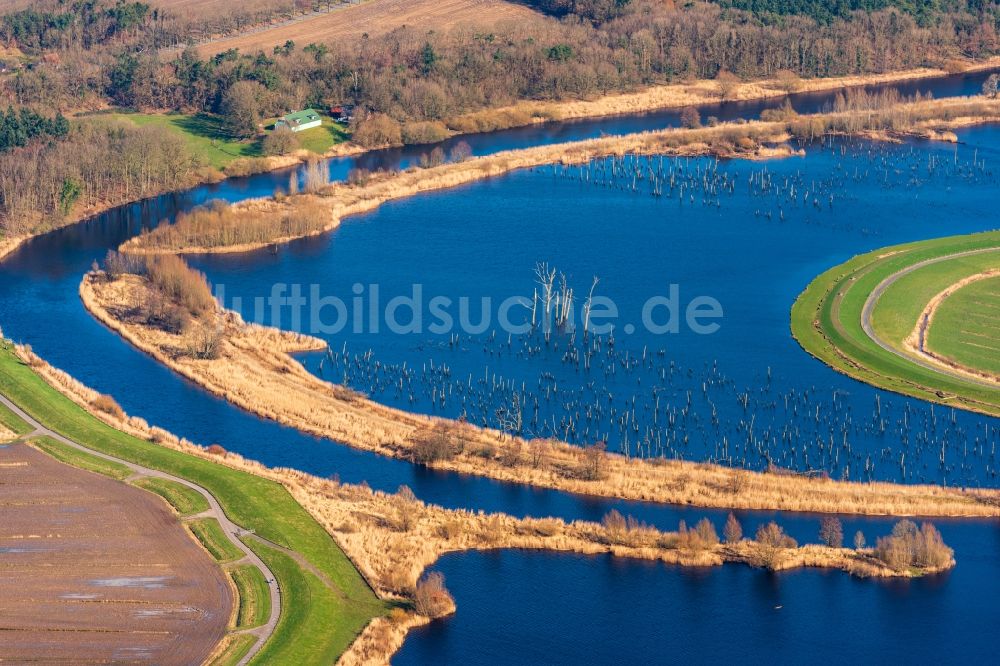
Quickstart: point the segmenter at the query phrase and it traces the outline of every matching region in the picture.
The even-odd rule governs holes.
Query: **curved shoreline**
[[[796,300],[791,313],[792,335],[805,351],[838,372],[883,389],[929,401],[994,416],[1000,416],[1000,393],[994,385],[976,382],[973,378],[955,377],[926,362],[909,356],[878,339],[870,329],[871,310],[879,293],[878,286],[910,266],[936,262],[939,257],[993,252],[1000,248],[1000,232],[994,231],[913,242],[884,248],[861,255],[826,271],[812,281]],[[858,289],[859,282],[866,285],[862,300],[852,299],[852,315],[845,319],[840,315],[845,298],[852,289]],[[913,264],[906,262],[912,256]]]
[[[971,376],[957,368],[943,368],[941,361],[923,349],[923,337],[919,333],[922,326],[929,326],[930,318],[936,308],[936,302],[949,294],[955,285],[936,295],[922,313],[915,330],[903,342],[904,349],[913,353],[908,354],[880,336],[874,329],[872,322],[872,315],[878,301],[887,290],[900,279],[922,268],[961,257],[1000,251],[1000,247],[972,250],[928,259],[909,266],[888,276],[879,283],[866,299],[862,312],[861,325],[866,335],[883,349],[900,357],[918,364],[930,370],[940,372],[960,380],[970,381],[991,388],[1000,387],[996,382],[989,382],[979,377]]]
[[[718,83],[713,81],[700,81],[691,85],[711,92],[693,97],[677,97],[675,88],[686,88],[688,84],[656,86],[643,91],[611,95],[595,100],[577,100],[553,103],[561,106],[556,119],[536,118],[529,124],[539,124],[588,118],[606,118],[647,113],[659,110],[682,108],[693,104],[701,106],[731,101],[722,99]],[[815,93],[877,85],[890,85],[909,81],[942,78],[1000,68],[1000,55],[983,61],[967,63],[962,72],[952,73],[942,69],[922,68],[859,76],[800,80],[800,88],[793,90],[767,88],[768,81],[754,81],[741,83],[739,101],[747,102],[791,96],[803,93]],[[27,234],[0,239],[0,262],[13,253],[26,241],[54,230],[83,222],[112,209],[146,200],[168,192],[162,192],[137,199],[114,203],[110,202],[76,212],[56,227]],[[335,146],[320,157],[324,159],[363,154],[391,146],[367,148],[349,142]],[[301,162],[301,157],[273,158],[269,171],[280,170]],[[204,180],[191,183],[192,188],[212,182]],[[499,111],[516,107],[500,107]]]
[[[273,469],[235,454],[210,452],[122,412],[111,415],[92,406],[97,393],[52,367],[23,347],[18,351],[48,385],[99,420],[128,435],[278,483],[334,538],[371,586],[384,599],[406,600],[425,571],[444,554],[472,550],[516,549],[613,556],[662,562],[671,566],[704,567],[736,563],[778,571],[804,567],[835,569],[863,578],[906,578],[936,574],[956,565],[952,556],[937,566],[892,569],[876,558],[872,549],[850,549],[811,544],[769,545],[746,537],[720,544],[713,527],[666,532],[618,517],[618,525],[606,518],[603,524],[547,518],[515,518],[505,514],[446,509],[423,502],[402,490],[394,495],[372,490],[365,485],[348,485],[289,469]],[[401,646],[409,629],[431,620],[408,610],[374,618],[339,658],[340,665],[383,663]],[[132,461],[94,452],[99,455],[133,465]],[[454,613],[455,605],[451,601],[442,614]]]
[[[754,121],[746,124],[726,124],[711,128],[687,129],[668,128],[664,130],[598,138],[511,150],[423,169],[412,169],[394,174],[374,174],[368,182],[358,185],[339,183],[328,185],[317,194],[301,194],[284,197],[280,202],[274,199],[258,199],[242,202],[232,208],[238,213],[254,207],[268,206],[278,215],[295,201],[310,198],[330,211],[330,222],[323,227],[298,236],[284,236],[251,243],[203,245],[197,241],[179,246],[159,246],[157,230],[136,236],[122,244],[118,251],[133,254],[219,254],[253,251],[328,232],[338,227],[343,218],[374,210],[386,202],[428,192],[456,187],[518,170],[557,164],[576,165],[598,158],[638,152],[668,156],[701,156],[711,154],[749,159],[772,159],[800,154],[784,143],[789,138],[785,122]],[[734,145],[737,137],[750,139],[750,146],[742,149]],[[174,223],[159,233],[181,227],[183,223]]]
[[[257,326],[248,334],[237,317],[219,311],[226,324],[224,348],[218,360],[194,360],[170,354],[170,350],[184,347],[177,337],[136,323],[124,322],[113,314],[122,302],[140,302],[146,285],[138,278],[130,277],[111,283],[92,273],[80,285],[81,300],[92,315],[135,347],[179,374],[246,411],[317,436],[390,457],[412,461],[421,442],[434,435],[436,427],[447,427],[450,441],[461,443],[461,453],[428,464],[438,469],[586,495],[715,508],[807,511],[839,514],[1000,517],[1000,490],[971,491],[933,486],[848,482],[755,472],[693,462],[628,459],[619,454],[601,453],[602,477],[591,481],[578,472],[588,462],[586,450],[565,443],[512,438],[497,431],[411,413],[385,406],[315,377],[284,351],[255,344],[255,340],[273,340],[289,334]],[[540,464],[529,464],[528,453],[537,449]],[[259,331],[271,331],[260,338]]]
[[[329,223],[297,235],[283,235],[252,242],[233,243],[226,230],[237,233],[238,225],[231,220],[227,229],[202,225],[191,230],[183,219],[133,237],[121,245],[120,252],[135,254],[222,254],[254,251],[329,232],[337,227],[345,217],[370,211],[388,201],[455,187],[519,170],[552,165],[577,165],[601,158],[636,154],[688,157],[713,155],[719,158],[763,160],[805,155],[803,149],[795,150],[787,142],[796,126],[828,128],[866,122],[876,125],[891,114],[900,113],[910,120],[906,127],[873,131],[861,128],[849,133],[889,142],[912,136],[933,140],[953,141],[954,135],[929,129],[941,117],[951,125],[991,122],[1000,119],[1000,100],[976,97],[913,102],[874,111],[846,111],[798,116],[780,120],[725,123],[708,128],[674,128],[510,150],[422,169],[412,168],[400,173],[374,174],[361,184],[337,183],[328,185],[313,193],[244,201],[230,208],[237,218],[245,213],[246,232],[252,234],[264,208],[272,215],[294,215],[294,206],[304,201],[328,210]]]

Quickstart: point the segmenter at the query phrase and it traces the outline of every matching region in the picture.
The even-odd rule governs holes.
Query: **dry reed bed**
[[[302,194],[279,201],[275,199],[251,199],[235,205],[216,202],[188,213],[179,215],[174,223],[161,225],[127,241],[121,246],[120,251],[138,255],[148,255],[175,252],[177,248],[184,248],[184,253],[235,253],[249,251],[273,244],[281,244],[333,230],[340,222],[328,205],[314,195]]]
[[[28,237],[23,236],[11,236],[0,239],[0,262],[8,255],[14,252]]]
[[[597,158],[630,153],[694,156],[712,154],[719,156],[755,159],[782,158],[798,153],[784,143],[792,132],[798,136],[815,137],[830,133],[862,134],[874,139],[895,140],[902,135],[954,141],[954,134],[934,130],[934,125],[1000,119],[1000,101],[980,97],[920,101],[896,104],[888,108],[856,109],[830,113],[799,116],[793,112],[781,120],[728,123],[714,127],[691,129],[670,129],[513,150],[427,168],[372,175],[359,183],[338,183],[323,188],[319,195],[307,194],[284,197],[280,200],[253,200],[220,210],[217,224],[202,223],[196,214],[182,217],[174,224],[128,240],[120,249],[130,253],[217,253],[249,251],[328,231],[338,226],[344,217],[373,210],[386,201],[454,187],[517,170],[552,164],[581,164]],[[302,210],[310,210],[313,218],[324,218],[296,235],[277,221],[301,215]],[[322,207],[328,208],[328,218],[317,212]]]
[[[105,410],[94,407],[107,398],[42,360],[27,347],[21,346],[16,351],[44,380],[99,419],[131,435],[282,483],[303,507],[326,528],[382,597],[410,599],[423,572],[446,552],[510,548],[600,554],[660,561],[679,566],[716,566],[729,561],[780,570],[806,566],[838,569],[860,577],[904,577],[914,575],[913,570],[892,570],[873,557],[873,551],[810,545],[785,548],[768,547],[747,539],[725,544],[718,543],[713,527],[703,539],[704,531],[664,532],[631,521],[626,527],[578,521],[570,523],[554,518],[515,518],[508,515],[447,509],[422,503],[405,488],[394,494],[373,491],[366,485],[347,485],[288,469],[272,468],[215,447],[203,448],[119,410]],[[401,645],[409,629],[430,621],[412,611],[400,610],[371,622],[338,662],[343,665],[385,663]],[[916,573],[929,573],[955,565],[953,559],[945,566]]]
[[[761,143],[787,141],[784,123],[756,123],[699,129],[647,132],[508,151],[424,169],[411,169],[403,172],[373,174],[362,184],[337,183],[326,187],[319,196],[303,194],[285,197],[280,200],[255,200],[231,206],[233,218],[249,225],[276,226],[265,220],[264,212],[274,216],[289,216],[302,197],[327,206],[332,216],[325,230],[335,228],[344,217],[371,211],[387,201],[432,191],[451,188],[514,171],[550,164],[580,164],[599,157],[637,153],[672,155],[695,155],[714,154],[761,159],[789,156],[794,152],[787,146],[769,147]],[[187,218],[181,218],[174,226],[180,228],[173,234],[166,230],[137,236],[122,245],[120,251],[134,254],[243,252],[293,240],[286,234],[252,242],[241,242],[230,247],[217,243],[217,230],[204,225],[194,226]],[[736,145],[738,138],[748,138],[751,142],[743,149]],[[255,236],[255,232],[246,232],[240,236]]]
[[[546,103],[528,103],[497,109],[497,113],[528,113],[536,117],[538,123],[548,119],[572,119],[646,112],[660,109],[684,107],[722,101],[745,101],[781,97],[794,93],[817,92],[938,77],[954,73],[943,69],[925,67],[881,74],[811,79],[792,77],[733,83],[710,80],[700,80],[689,83],[655,86],[639,92],[607,95],[596,99]],[[961,71],[970,72],[987,70],[1000,66],[1000,57],[993,57],[980,62],[966,64]]]
[[[331,384],[312,375],[286,352],[316,348],[323,343],[309,337],[283,346],[284,333],[246,324],[230,314],[219,318],[224,327],[219,358],[204,361],[172,353],[187,346],[183,336],[117,318],[113,313],[127,309],[122,304],[144,301],[148,287],[142,279],[131,275],[109,283],[100,274],[90,274],[81,282],[80,295],[86,307],[95,317],[137,347],[176,372],[246,411],[321,437],[391,457],[414,460],[420,457],[420,448],[442,428],[453,452],[427,463],[435,468],[582,494],[708,507],[905,516],[1000,516],[1000,491],[879,483],[844,482],[786,474],[748,472],[715,465],[676,461],[628,459],[621,455],[590,451],[566,443],[505,437],[500,431],[410,413],[381,405],[342,386]]]

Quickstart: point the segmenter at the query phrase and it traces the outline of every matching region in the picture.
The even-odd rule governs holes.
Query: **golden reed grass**
[[[646,112],[661,109],[693,106],[722,101],[747,101],[785,96],[791,93],[817,92],[937,77],[962,72],[980,71],[1000,66],[1000,57],[993,57],[979,62],[964,63],[944,69],[924,67],[881,74],[809,79],[803,79],[793,76],[746,82],[731,83],[712,80],[699,80],[688,83],[655,86],[639,92],[607,95],[593,100],[578,100],[562,102],[525,102],[514,106],[495,109],[492,113],[535,119],[536,123],[548,119],[576,119]],[[449,126],[460,126],[465,118],[478,115],[469,114],[448,121]]]
[[[914,575],[910,570],[894,571],[875,558],[873,549],[852,550],[815,545],[775,548],[745,538],[735,543],[719,543],[712,527],[706,540],[700,536],[701,531],[666,532],[631,521],[569,522],[554,518],[515,518],[509,515],[446,509],[421,502],[407,488],[393,494],[373,490],[366,485],[349,485],[288,469],[272,468],[215,447],[201,447],[121,411],[107,412],[93,408],[102,396],[21,346],[16,351],[45,381],[99,419],[124,433],[280,483],[333,537],[381,597],[410,600],[423,572],[446,553],[470,550],[522,549],[601,554],[658,561],[677,566],[716,566],[730,561],[781,570],[805,566],[838,569],[860,577],[893,577]],[[338,662],[345,665],[385,663],[401,645],[409,629],[429,621],[411,611],[397,610],[387,616],[373,620]]]
[[[381,405],[342,386],[325,382],[310,373],[287,352],[325,347],[321,340],[243,323],[235,314],[219,312],[224,325],[220,355],[214,360],[198,360],[171,352],[187,345],[182,334],[171,334],[142,324],[120,320],[112,313],[124,311],[123,304],[143,301],[147,287],[143,279],[132,275],[111,283],[92,273],[79,285],[82,302],[95,317],[137,347],[181,375],[248,412],[353,447],[403,459],[415,460],[422,444],[439,427],[448,427],[448,436],[461,444],[461,452],[427,463],[439,469],[582,494],[706,507],[906,516],[1000,516],[1000,491],[959,489],[928,485],[847,482],[785,474],[758,473],[708,464],[679,461],[629,459],[619,454],[602,454],[600,478],[589,479],[579,473],[587,454],[581,448],[560,442],[511,438],[498,431],[411,413]]]
[[[387,201],[432,191],[455,187],[516,170],[556,163],[579,164],[598,157],[640,152],[670,155],[698,155],[712,152],[762,159],[793,154],[788,146],[768,147],[761,143],[787,140],[784,123],[757,123],[691,130],[668,130],[610,137],[510,151],[424,169],[411,169],[403,172],[375,174],[361,184],[338,183],[325,188],[319,195],[294,195],[278,200],[253,200],[232,205],[232,225],[277,227],[266,216],[289,216],[303,197],[326,207],[330,216],[327,227],[297,236],[282,235],[252,242],[242,242],[232,245],[218,245],[219,232],[208,225],[195,225],[184,217],[176,223],[178,230],[139,235],[120,246],[121,252],[138,254],[173,253],[212,253],[243,252],[334,229],[344,217],[371,211]],[[741,148],[736,145],[737,138],[752,138],[748,148]],[[259,235],[258,231],[249,230],[238,235],[242,239]]]
[[[513,150],[422,169],[413,168],[403,172],[375,174],[360,183],[338,183],[324,188],[318,195],[295,195],[276,200],[255,200],[179,218],[177,222],[128,240],[120,249],[128,253],[210,253],[243,252],[333,230],[344,217],[373,210],[386,201],[458,186],[517,170],[552,164],[580,164],[601,157],[631,153],[673,155],[712,155],[756,159],[770,159],[799,154],[784,143],[791,133],[809,137],[832,133],[861,133],[873,138],[891,140],[902,135],[952,140],[954,135],[933,130],[934,123],[956,124],[988,121],[1000,117],[1000,101],[980,97],[908,102],[878,109],[853,109],[830,113],[799,116],[794,113],[782,119],[722,124],[714,127],[690,129],[675,128]],[[307,218],[313,222],[299,226],[298,234],[286,220]]]

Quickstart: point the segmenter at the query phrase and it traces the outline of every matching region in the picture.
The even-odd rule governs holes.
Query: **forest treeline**
[[[724,71],[743,78],[764,78],[785,70],[806,78],[880,72],[942,62],[950,58],[983,56],[998,52],[998,7],[983,0],[915,0],[922,9],[913,14],[893,6],[875,11],[849,11],[826,22],[816,19],[805,0],[731,0],[789,10],[778,22],[760,19],[772,14],[697,2],[677,6],[653,0],[528,0],[562,18],[497,25],[490,33],[463,30],[425,32],[402,28],[384,36],[340,41],[333,44],[287,44],[267,53],[242,54],[231,50],[203,60],[193,49],[163,58],[132,20],[101,31],[118,37],[59,59],[44,60],[14,76],[5,91],[13,103],[70,109],[108,97],[121,107],[223,111],[226,93],[236,82],[250,80],[267,89],[263,103],[270,112],[314,105],[350,103],[400,119],[431,120],[526,99],[557,99],[601,94],[692,78],[714,78]],[[902,0],[845,0],[848,6],[910,5]],[[142,15],[146,33],[156,33],[156,13],[135,10],[127,15]]]
[[[198,180],[199,163],[182,137],[162,127],[137,127],[129,123],[101,121],[76,124],[68,134],[57,141],[38,141],[0,155],[0,231],[13,235],[25,234],[55,225],[75,208],[86,209],[111,203],[137,200],[163,191],[181,188]]]
[[[455,131],[480,131],[527,122],[515,111],[491,112],[522,100],[560,100],[634,90],[651,85],[701,78],[821,77],[882,72],[999,53],[998,4],[981,0],[741,0],[677,3],[654,0],[523,0],[550,16],[533,21],[498,24],[488,31],[464,29],[426,32],[403,27],[389,34],[321,44],[285,44],[265,53],[225,52],[203,59],[194,48],[164,52],[160,47],[202,34],[168,13],[139,2],[64,2],[50,0],[0,18],[0,43],[30,55],[31,61],[4,76],[1,90],[14,109],[29,108],[55,123],[59,113],[112,105],[137,109],[224,114],[234,137],[255,135],[263,118],[311,106],[356,104],[354,137],[366,143],[435,141]],[[189,181],[198,166],[180,143],[166,142],[146,156],[154,164],[138,175],[139,166],[126,163],[132,149],[115,146],[147,143],[153,130],[108,126],[80,119],[71,131],[46,132],[33,137],[12,133],[14,150],[0,154],[0,181],[16,177],[16,183],[0,182],[0,229],[10,232],[57,220],[75,206],[93,201],[114,202]],[[263,17],[279,5],[246,4]]]

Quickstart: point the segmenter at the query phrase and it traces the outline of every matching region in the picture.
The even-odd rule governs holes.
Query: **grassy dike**
[[[386,606],[378,599],[346,555],[323,528],[278,483],[127,435],[101,422],[47,384],[16,356],[9,341],[0,343],[0,391],[46,427],[105,454],[185,478],[206,488],[216,497],[229,518],[263,538],[294,552],[329,581],[334,589],[290,555],[249,537],[246,541],[275,574],[282,594],[282,612],[274,634],[252,663],[261,664],[331,664],[373,617],[386,613]]]
[[[973,250],[1000,247],[1000,232],[995,231],[903,244],[876,250],[856,257],[823,273],[815,279],[797,299],[791,310],[791,328],[793,336],[807,352],[842,373],[880,388],[934,402],[1000,417],[1000,391],[926,368],[883,349],[867,335],[862,326],[862,311],[869,296],[882,281],[894,274],[922,261]],[[925,301],[914,304],[918,311],[926,305]],[[919,300],[919,292],[913,298]]]

